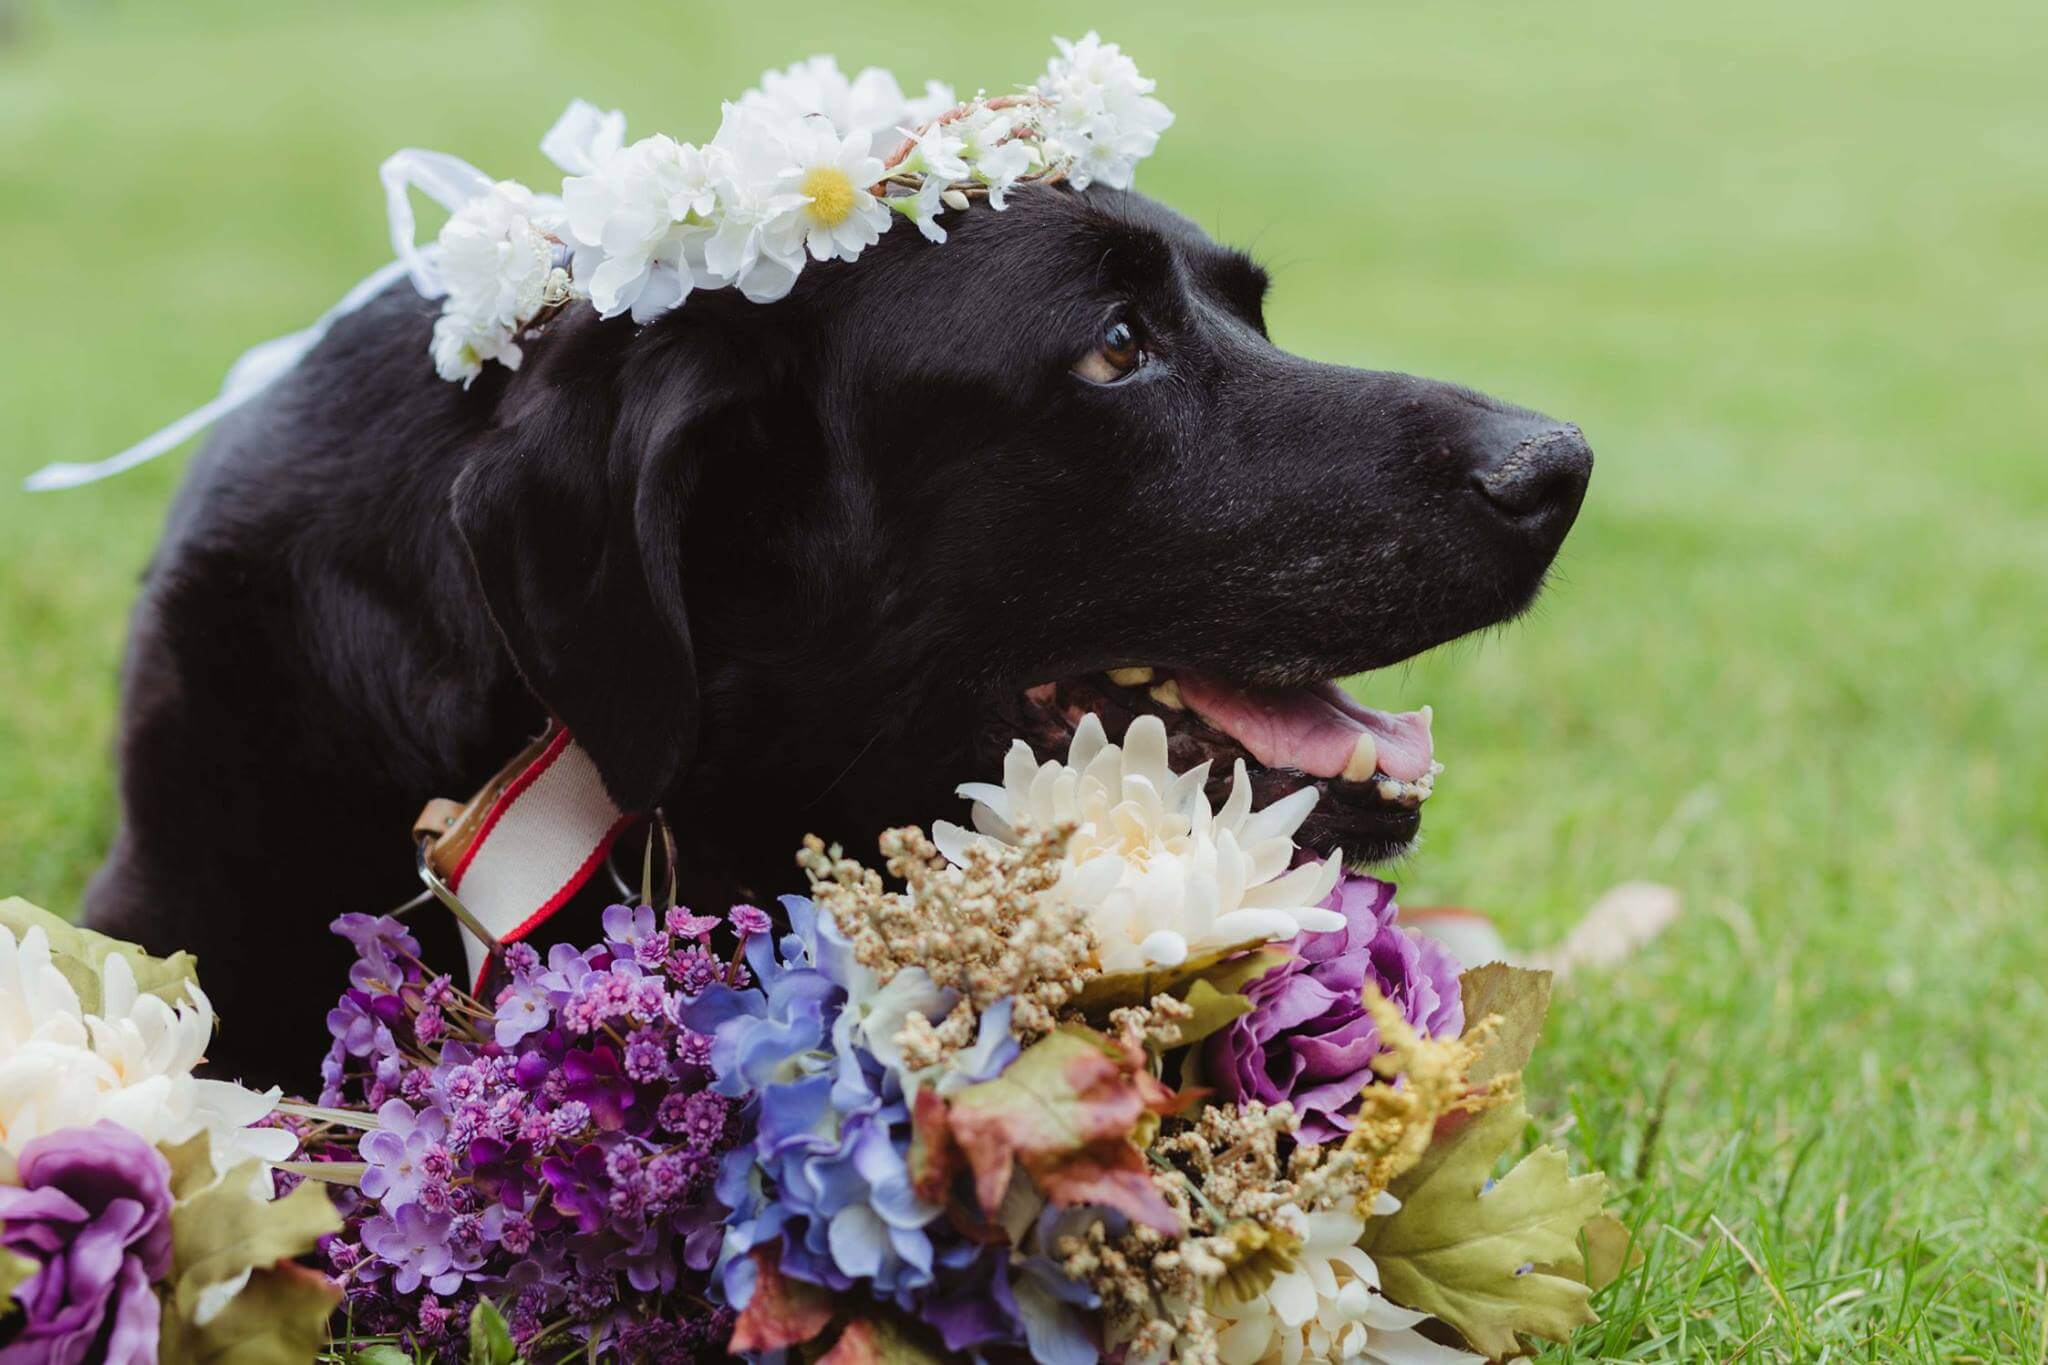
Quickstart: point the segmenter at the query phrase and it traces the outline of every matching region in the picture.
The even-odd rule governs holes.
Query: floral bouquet
[[[161,961],[12,898],[0,902],[0,1363],[7,1365],[133,1365],[153,1361],[304,1362],[320,1347],[340,1291],[325,1276],[294,1261],[342,1225],[336,1210],[315,1188],[279,1193],[295,1182],[274,1167],[294,1154],[298,1141],[272,1117],[278,1097],[192,1074],[214,1029],[214,1017],[188,954]]]
[[[810,894],[712,917],[673,905],[613,905],[595,946],[506,947],[485,1001],[430,970],[398,920],[351,916],[337,923],[359,955],[331,1022],[324,1094],[293,1119],[344,1214],[323,1255],[342,1291],[336,1349],[500,1358],[932,1360],[1440,1362],[1506,1357],[1593,1319],[1587,1296],[1626,1259],[1627,1235],[1602,1212],[1603,1178],[1568,1175],[1561,1153],[1542,1148],[1493,1179],[1528,1124],[1516,1083],[1547,1004],[1548,978],[1495,965],[1462,975],[1441,947],[1399,925],[1390,885],[1298,857],[1291,836],[1309,806],[1296,800],[1253,812],[1245,782],[1212,811],[1197,774],[1172,773],[1154,719],[1112,745],[1089,720],[1064,764],[1013,752],[1003,787],[977,786],[976,829],[894,830],[881,841],[888,879],[812,839],[798,857]]]

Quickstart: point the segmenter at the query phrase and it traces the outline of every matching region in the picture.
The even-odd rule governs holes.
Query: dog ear
[[[614,801],[627,812],[652,809],[691,760],[697,741],[699,686],[682,584],[681,543],[690,496],[711,430],[740,398],[711,348],[645,337],[627,341],[624,327],[588,320],[539,341],[531,368],[507,382],[500,419],[452,486],[452,512],[490,613],[528,687],[591,755]]]

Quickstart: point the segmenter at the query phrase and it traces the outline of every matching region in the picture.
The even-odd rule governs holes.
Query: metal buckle
[[[462,903],[458,897],[433,870],[427,858],[427,849],[432,840],[424,838],[416,842],[416,870],[420,879],[427,889],[426,893],[439,900],[469,932],[485,945],[490,956],[494,959],[502,954],[502,944]],[[424,902],[424,895],[408,903],[407,908]]]

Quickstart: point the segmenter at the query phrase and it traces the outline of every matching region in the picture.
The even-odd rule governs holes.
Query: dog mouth
[[[1290,687],[1246,685],[1197,671],[1138,665],[1028,686],[999,712],[997,747],[1022,736],[1042,761],[1064,758],[1076,726],[1092,712],[1114,740],[1141,716],[1157,716],[1167,730],[1170,763],[1177,772],[1211,763],[1207,792],[1214,807],[1227,798],[1238,761],[1245,764],[1256,806],[1262,807],[1309,786],[1321,792],[1316,807],[1295,837],[1324,856],[1339,847],[1354,865],[1381,862],[1406,852],[1420,831],[1420,807],[1430,796],[1443,765],[1434,759],[1430,709],[1394,714],[1362,705],[1333,680]]]

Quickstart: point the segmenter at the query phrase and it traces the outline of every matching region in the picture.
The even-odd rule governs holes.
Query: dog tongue
[[[1241,688],[1212,674],[1178,673],[1180,696],[1207,722],[1244,747],[1259,763],[1268,767],[1293,768],[1323,778],[1341,778],[1362,734],[1371,734],[1377,749],[1377,770],[1397,780],[1416,781],[1428,774],[1432,758],[1431,718],[1424,712],[1389,713],[1362,706],[1333,681],[1297,688]]]

